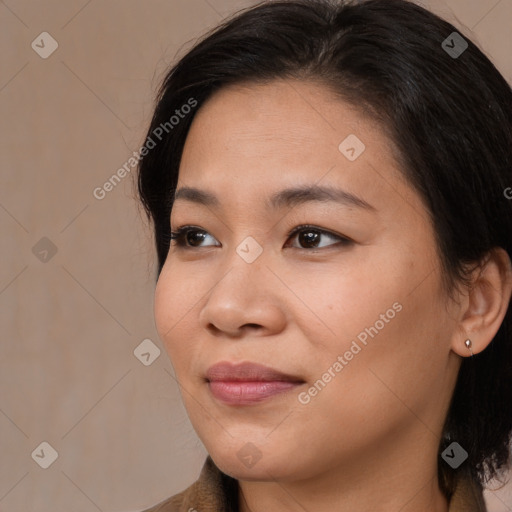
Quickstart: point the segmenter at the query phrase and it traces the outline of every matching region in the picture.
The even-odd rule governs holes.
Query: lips
[[[299,377],[284,373],[269,367],[254,363],[244,363],[236,364],[221,362],[210,367],[206,374],[206,380],[213,396],[222,402],[231,405],[247,405],[254,404],[295,388],[305,382]]]
[[[254,363],[244,363],[234,364],[226,362],[222,362],[214,365],[209,368],[206,374],[207,381],[269,381],[292,382],[304,382],[301,378],[283,373],[268,367]]]

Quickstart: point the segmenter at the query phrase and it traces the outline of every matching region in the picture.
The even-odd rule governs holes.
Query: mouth
[[[247,362],[238,364],[234,364],[226,362],[221,362],[209,367],[205,378],[211,393],[217,400],[229,405],[249,405],[261,402],[291,390],[305,383],[300,377],[284,373],[269,367],[254,363]]]

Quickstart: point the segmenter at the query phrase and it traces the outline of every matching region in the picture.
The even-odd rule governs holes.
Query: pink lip
[[[248,405],[260,402],[266,399],[301,385],[305,382],[298,377],[286,374],[265,366],[253,363],[232,364],[227,362],[222,362],[214,365],[207,370],[206,377],[211,392],[215,398],[227,404],[234,405]]]

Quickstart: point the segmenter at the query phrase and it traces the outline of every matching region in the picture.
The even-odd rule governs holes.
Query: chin
[[[242,445],[222,448],[218,446],[211,450],[208,450],[211,457],[219,469],[226,474],[238,480],[251,481],[270,481],[282,478],[286,479],[290,474],[290,457],[281,452],[276,453],[276,449],[269,446],[265,447],[257,446],[249,441],[245,443],[234,443]]]

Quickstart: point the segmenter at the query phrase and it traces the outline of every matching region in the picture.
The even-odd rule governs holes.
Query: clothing
[[[221,472],[214,463],[209,455],[205,462],[198,480],[182,492],[143,512],[238,512],[238,481]],[[459,482],[449,504],[449,512],[487,512],[483,496],[482,486],[467,479]]]

